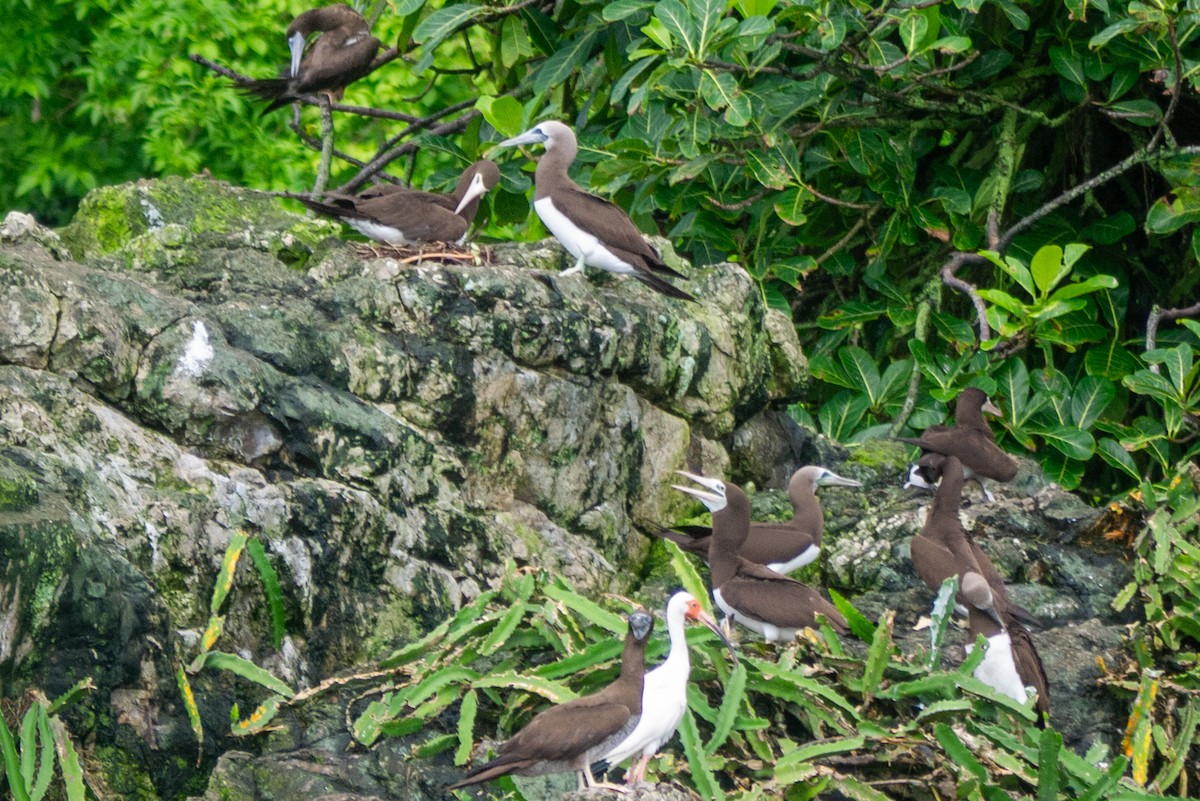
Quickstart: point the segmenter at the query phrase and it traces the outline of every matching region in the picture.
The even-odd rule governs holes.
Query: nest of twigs
[[[490,248],[477,246],[461,247],[446,243],[432,243],[419,246],[404,246],[379,243],[362,243],[355,246],[356,257],[363,259],[390,258],[402,264],[413,265],[430,262],[486,266],[492,263]]]

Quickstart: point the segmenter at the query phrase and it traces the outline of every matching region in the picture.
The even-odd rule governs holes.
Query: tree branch
[[[991,338],[990,327],[986,319],[986,306],[973,285],[957,277],[956,272],[963,266],[967,264],[974,264],[987,263],[983,257],[973,254],[959,251],[952,254],[940,271],[943,283],[968,295],[975,307],[978,319],[980,342]]]
[[[1200,302],[1188,307],[1162,310],[1158,305],[1154,305],[1147,319],[1145,342],[1145,351],[1156,349],[1157,339],[1157,332],[1160,322],[1165,321],[1169,322],[1184,317],[1200,317]],[[1159,372],[1157,363],[1149,368],[1154,372]]]

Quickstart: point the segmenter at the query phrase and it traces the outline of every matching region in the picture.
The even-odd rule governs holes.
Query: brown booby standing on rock
[[[291,54],[291,62],[286,77],[254,80],[241,84],[241,90],[269,103],[263,114],[286,105],[303,95],[324,92],[330,94],[332,99],[340,99],[345,87],[369,72],[381,44],[370,32],[367,22],[360,14],[344,4],[336,4],[312,9],[301,14],[292,21],[285,33]],[[304,51],[308,37],[315,32],[322,32],[305,56]]]
[[[954,426],[935,425],[928,428],[917,438],[898,437],[899,441],[918,446],[922,451],[922,456],[910,475],[910,484],[928,487],[937,468],[937,455],[957,457],[966,472],[966,477],[975,479],[980,485],[989,501],[994,499],[989,491],[983,486],[982,477],[1004,482],[1011,481],[1018,471],[1017,460],[999,448],[988,424],[983,417],[983,411],[999,416],[1000,411],[992,404],[983,390],[969,386],[959,394],[956,401]]]
[[[811,465],[798,469],[789,480],[788,493],[794,513],[790,521],[772,522],[751,522],[748,538],[739,551],[740,556],[756,564],[764,565],[778,573],[787,574],[814,561],[819,556],[824,526],[823,512],[815,491],[820,486],[832,485],[861,488],[861,482],[842,477],[823,467]],[[676,542],[682,549],[707,561],[711,538],[711,529],[700,526],[689,526],[676,530],[662,529],[657,536]]]
[[[589,765],[601,758],[633,731],[641,717],[645,649],[653,624],[653,617],[645,611],[635,611],[628,617],[629,627],[622,656],[620,675],[614,682],[598,692],[542,711],[514,736],[499,746],[497,758],[469,772],[464,779],[447,788],[456,789],[510,774],[529,776],[560,772],[579,771],[581,788],[597,786]]]
[[[737,660],[737,654],[716,623],[702,608],[696,598],[683,590],[672,595],[667,606],[666,617],[671,649],[664,663],[645,675],[642,698],[642,712],[638,724],[630,734],[603,756],[597,772],[606,772],[608,767],[633,756],[635,760],[626,775],[626,784],[632,785],[643,781],[650,758],[675,734],[687,707],[687,684],[690,672],[690,660],[684,629],[686,620],[698,621],[717,634]]]
[[[958,608],[967,615],[971,635],[983,634],[990,641],[989,651],[974,675],[982,681],[1022,703],[1027,699],[1025,686],[1033,686],[1038,696],[1036,709],[1041,713],[1049,712],[1048,682],[1031,638],[1016,617],[1032,617],[1009,599],[1003,580],[989,559],[963,529],[959,517],[964,477],[961,465],[956,456],[945,459],[941,480],[921,531],[912,540],[911,551],[914,568],[925,584],[936,593],[947,577],[957,576],[959,581]]]
[[[578,148],[574,132],[564,124],[554,120],[538,124],[525,133],[498,143],[500,147],[542,143],[547,151],[538,162],[535,173],[535,210],[547,228],[576,260],[575,265],[560,274],[567,275],[582,271],[585,265],[599,268],[616,274],[631,275],[662,294],[682,300],[695,301],[694,297],[663,279],[660,275],[686,279],[684,275],[666,265],[658,251],[647,242],[625,212],[613,203],[586,192],[568,177],[568,168],[574,161]]]
[[[846,621],[840,612],[814,589],[761,565],[755,564],[739,556],[739,551],[750,532],[750,505],[744,493],[737,485],[681,471],[676,472],[703,486],[704,490],[672,485],[677,489],[698,498],[712,512],[713,522],[709,559],[714,601],[728,617],[760,634],[769,642],[785,642],[793,639],[800,629],[817,627],[816,615],[821,613],[836,631],[846,632]]]
[[[319,202],[300,197],[296,199],[316,212],[339,219],[370,238],[393,245],[405,245],[436,241],[461,243],[476,215],[481,197],[499,182],[500,172],[496,164],[486,159],[474,163],[463,172],[453,193],[439,194],[395,186],[376,187],[356,196],[328,195],[330,202]]]

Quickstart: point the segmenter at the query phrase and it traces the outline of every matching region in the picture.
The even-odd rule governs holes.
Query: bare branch
[[[1188,307],[1162,310],[1158,305],[1153,306],[1147,320],[1145,342],[1145,351],[1156,349],[1158,327],[1163,320],[1169,322],[1184,317],[1200,317],[1200,302]],[[1149,367],[1154,372],[1158,372],[1158,364]]]
[[[984,258],[975,254],[960,252],[954,252],[940,271],[943,283],[968,295],[976,309],[980,340],[981,342],[991,338],[990,327],[986,319],[986,306],[973,285],[957,277],[956,272],[964,265],[986,263]]]

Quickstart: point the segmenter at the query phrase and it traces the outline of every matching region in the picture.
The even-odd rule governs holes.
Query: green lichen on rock
[[[72,222],[60,232],[65,245],[77,260],[116,256],[129,268],[156,268],[190,263],[196,256],[186,247],[194,241],[222,242],[265,250],[290,263],[304,260],[318,242],[339,229],[328,221],[302,218],[285,210],[278,198],[210,179],[195,177],[171,177],[150,181],[141,181],[93,190],[84,198]]]
[[[36,482],[32,475],[4,457],[0,456],[0,512],[14,512],[21,511],[37,503],[39,497]]]

